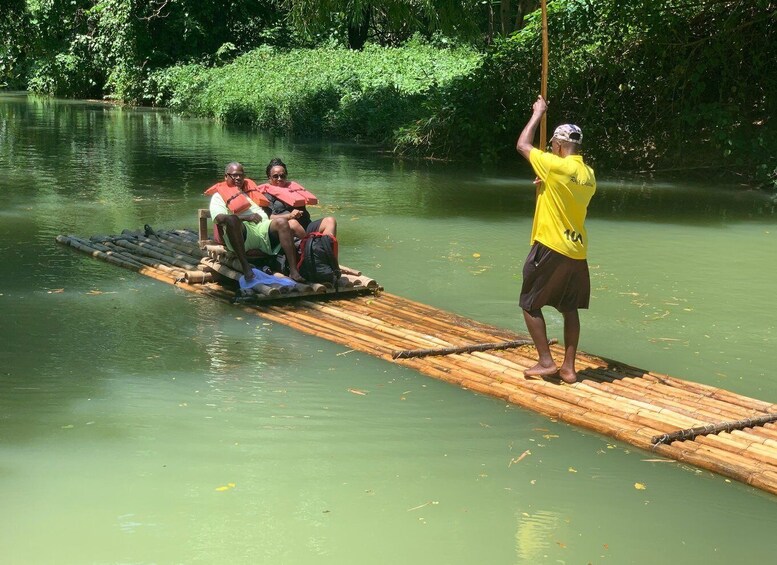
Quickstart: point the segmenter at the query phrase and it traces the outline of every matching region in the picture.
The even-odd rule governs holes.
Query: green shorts
[[[280,244],[272,245],[269,231],[271,220],[264,220],[258,223],[250,222],[243,222],[245,238],[245,249],[248,251],[256,249],[267,255],[276,255],[280,250]],[[225,239],[227,250],[234,251],[228,236]]]

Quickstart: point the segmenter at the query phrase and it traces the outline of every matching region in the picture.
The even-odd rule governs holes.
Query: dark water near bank
[[[733,563],[772,562],[775,497],[675,462],[657,462],[651,454],[432,379],[86,257],[54,243],[55,235],[110,233],[143,226],[196,228],[195,210],[208,204],[201,191],[220,177],[226,161],[240,160],[257,179],[271,156],[282,156],[292,175],[320,197],[323,211],[339,217],[342,261],[378,279],[388,291],[502,327],[523,331],[516,302],[533,209],[532,177],[519,160],[496,167],[398,163],[371,148],[321,143],[297,143],[162,112],[0,95],[0,564],[161,563],[440,563]],[[777,202],[772,195],[707,179],[691,182],[609,178],[603,174],[590,211],[592,306],[583,316],[582,350],[776,402],[774,280],[777,275]],[[561,317],[549,310],[549,334],[561,337]]]

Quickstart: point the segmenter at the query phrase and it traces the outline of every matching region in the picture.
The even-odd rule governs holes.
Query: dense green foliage
[[[549,124],[579,122],[594,143],[587,151],[608,168],[687,170],[693,168],[730,169],[761,180],[775,176],[777,140],[773,119],[777,112],[776,3],[763,0],[747,2],[689,2],[677,1],[626,3],[615,0],[569,0],[550,4],[549,24],[551,35]],[[443,154],[479,154],[488,159],[501,155],[514,139],[539,88],[540,22],[536,16],[524,30],[499,43],[478,69],[438,95],[438,105],[430,109],[428,121],[414,123],[399,140],[399,150]],[[498,112],[499,120],[481,118]]]
[[[371,45],[360,51],[331,48],[280,51],[270,48],[259,48],[222,67],[208,68],[197,65],[187,65],[161,71],[151,77],[149,89],[160,97],[156,101],[181,111],[210,116],[226,121],[251,123],[266,129],[306,136],[326,135],[371,141],[392,142],[394,132],[404,124],[423,118],[426,112],[424,106],[428,94],[446,86],[455,78],[469,74],[479,63],[482,56],[470,48],[443,50],[417,42],[411,42],[403,48],[385,48]]]
[[[127,102],[167,105],[181,111],[251,124],[299,135],[322,135],[387,143],[399,154],[494,162],[513,153],[513,144],[539,88],[540,56],[540,24],[536,0],[218,0],[208,3],[189,0],[7,0],[8,11],[0,25],[0,84],[63,96],[115,98]],[[573,121],[585,127],[588,155],[601,167],[640,170],[722,169],[765,182],[777,179],[777,136],[772,120],[777,110],[776,1],[770,0],[550,0],[549,5],[550,48],[549,125]]]

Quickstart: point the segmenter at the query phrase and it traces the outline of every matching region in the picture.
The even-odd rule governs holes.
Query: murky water
[[[523,331],[516,302],[534,203],[530,175],[518,158],[499,167],[398,164],[372,148],[289,141],[155,111],[129,110],[88,103],[39,100],[8,94],[0,96],[0,489],[0,562],[4,564],[161,563],[443,563],[750,563],[774,559],[775,497],[683,464],[651,461],[654,455],[432,379],[86,257],[54,243],[56,234],[116,233],[148,223],[162,228],[196,227],[195,211],[208,203],[201,190],[219,178],[225,162],[238,159],[258,178],[270,156],[282,156],[291,174],[319,196],[323,210],[339,217],[342,261],[378,279],[388,291],[502,327]],[[593,307],[582,315],[582,350],[777,402],[777,380],[774,376],[777,204],[771,195],[722,184],[712,175],[704,182],[621,181],[602,176],[590,213]],[[547,310],[551,335],[561,337],[561,317]]]

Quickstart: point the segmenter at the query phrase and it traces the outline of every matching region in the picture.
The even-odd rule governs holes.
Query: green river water
[[[195,209],[208,205],[202,191],[219,178],[227,161],[241,160],[251,176],[259,179],[269,157],[282,156],[293,176],[320,197],[323,212],[338,216],[341,261],[377,279],[389,292],[523,333],[517,298],[533,213],[532,175],[519,159],[497,166],[398,163],[374,148],[271,138],[253,131],[149,110],[130,110],[94,103],[38,99],[5,92],[0,103],[0,564],[376,564],[651,563],[710,564],[772,562],[777,498],[681,463],[649,461],[656,455],[433,379],[98,261],[54,243],[57,234],[107,234],[148,224],[164,229],[196,227]],[[592,309],[582,313],[581,350],[776,402],[774,282],[777,275],[777,202],[771,194],[723,184],[713,175],[695,182],[599,177],[599,189],[589,210]],[[561,316],[547,309],[550,336],[561,337]]]

